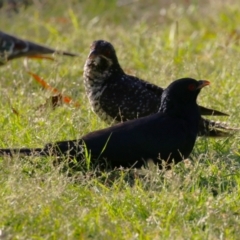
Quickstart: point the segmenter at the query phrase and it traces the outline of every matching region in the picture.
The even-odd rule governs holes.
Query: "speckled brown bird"
[[[152,115],[121,123],[108,128],[92,132],[76,140],[57,142],[53,144],[48,144],[43,148],[39,148],[33,149],[29,148],[17,149],[0,149],[0,155],[8,155],[12,156],[15,154],[26,155],[47,156],[52,155],[63,157],[74,158],[82,164],[85,159],[85,149],[91,157],[91,165],[103,168],[133,167],[138,168],[144,166],[148,159],[161,166],[163,160],[170,164],[173,160],[177,163],[188,157],[192,151],[196,140],[200,118],[199,108],[196,102],[197,97],[202,88],[210,84],[207,80],[183,79],[179,79],[171,83],[163,92],[161,99],[161,104],[159,112]]]
[[[109,123],[121,122],[153,114],[158,112],[160,107],[161,102],[160,100],[164,89],[158,86],[138,78],[125,73],[119,64],[115,49],[111,43],[103,40],[98,40],[93,42],[90,48],[90,53],[86,61],[84,68],[84,82],[85,88],[92,110],[103,120]],[[233,129],[220,122],[215,122],[202,118],[199,125],[199,136],[205,135],[206,136],[216,137],[221,136],[228,136],[230,131]],[[227,114],[201,106],[199,106],[201,115],[227,116]]]
[[[21,39],[16,37],[0,31],[0,65],[4,64],[8,61],[17,58],[21,57],[38,58],[46,58],[45,55],[54,53],[57,54],[69,56],[77,56],[77,54],[75,54],[68,52],[57,50],[37,44],[36,43]]]

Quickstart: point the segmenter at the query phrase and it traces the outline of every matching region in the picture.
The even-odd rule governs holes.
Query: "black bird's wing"
[[[173,118],[165,114],[160,113],[147,117],[119,124],[107,129],[96,131],[86,135],[82,138],[90,152],[93,159],[102,159],[106,158],[108,163],[112,166],[122,166],[124,167],[133,165],[138,161],[137,165],[143,165],[143,160],[152,159],[156,161],[158,157],[167,161],[171,153],[177,163],[183,159],[179,155],[179,150],[187,158],[192,149],[196,138],[196,134],[192,133],[191,129],[183,119]]]

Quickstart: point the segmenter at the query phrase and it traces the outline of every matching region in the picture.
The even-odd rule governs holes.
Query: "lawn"
[[[79,53],[79,57],[55,56],[56,61],[16,59],[0,67],[0,90],[1,94],[0,109],[0,147],[41,147],[46,143],[58,140],[73,139],[91,131],[107,127],[91,110],[83,86],[83,66],[88,55],[91,42],[98,39],[105,39],[114,45],[121,65],[126,72],[164,87],[176,78],[189,77],[209,80],[211,85],[203,89],[198,99],[201,105],[229,113],[229,117],[209,117],[214,120],[225,121],[232,126],[240,127],[240,86],[239,82],[240,70],[240,10],[238,0],[223,1],[219,0],[202,1],[192,0],[169,1],[165,0],[129,0],[49,1],[36,1],[26,9],[21,5],[18,14],[8,12],[5,5],[0,11],[0,29],[8,33],[58,49]],[[239,134],[237,130],[233,137],[212,139],[203,137],[198,139],[190,158],[184,162],[174,166],[171,171],[159,170],[154,167],[130,172],[126,170],[98,173],[93,170],[75,172],[61,164],[57,166],[53,164],[54,158],[15,157],[11,159],[6,157],[0,159],[0,239],[159,239],[238,239],[240,234],[240,152],[238,147]],[[36,73],[50,84],[80,103],[80,108],[65,104],[53,110],[50,106],[41,107],[52,94],[45,90],[26,72],[28,71]]]

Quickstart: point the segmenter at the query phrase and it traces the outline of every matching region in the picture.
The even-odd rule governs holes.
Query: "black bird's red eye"
[[[197,88],[196,87],[195,84],[191,84],[188,86],[188,90],[193,91]]]
[[[105,50],[104,53],[105,56],[109,57],[111,55],[111,51],[109,50]]]

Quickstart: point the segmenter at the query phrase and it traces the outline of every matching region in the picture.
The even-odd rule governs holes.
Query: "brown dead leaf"
[[[43,79],[38,76],[38,75],[28,71],[28,75],[29,73],[44,89],[48,90],[54,94],[56,94],[52,97],[59,96],[61,96],[62,102],[62,103],[71,104],[75,107],[79,107],[81,105],[77,102],[73,101],[73,99],[71,97],[62,95],[60,91],[59,91],[55,88],[54,88],[50,85]]]

